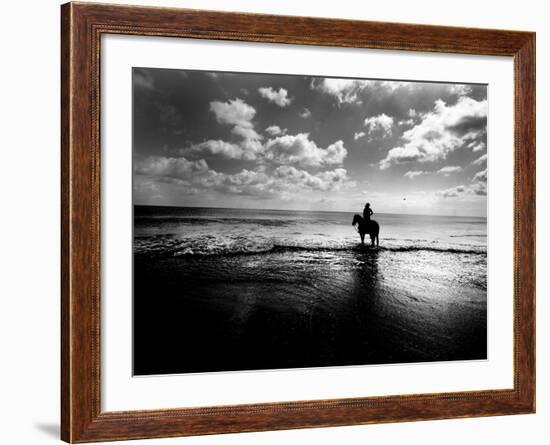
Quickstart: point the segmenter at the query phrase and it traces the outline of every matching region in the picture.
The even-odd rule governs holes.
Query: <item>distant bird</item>
[[[405,196],[403,199],[404,200],[406,200]]]

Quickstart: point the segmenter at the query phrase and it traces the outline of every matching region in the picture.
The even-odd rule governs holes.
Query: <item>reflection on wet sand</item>
[[[393,252],[365,249],[345,251],[284,251],[264,254],[215,258],[176,258],[158,259],[136,258],[134,331],[136,343],[141,346],[134,354],[135,374],[144,374],[332,366],[476,359],[486,359],[486,310],[485,291],[473,278],[466,259],[454,254],[431,252]]]

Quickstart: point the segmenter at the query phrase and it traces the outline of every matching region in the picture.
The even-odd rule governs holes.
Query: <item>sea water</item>
[[[487,229],[486,218],[381,214],[375,213],[372,218],[380,224],[380,247],[371,247],[367,236],[363,247],[352,223],[353,213],[343,212],[157,207],[136,206],[134,210],[134,372],[141,375],[172,373],[376,364],[485,359],[487,352]]]
[[[264,252],[280,249],[327,250],[343,250],[357,248],[360,242],[359,235],[351,224],[354,212],[342,212],[238,209],[143,206],[136,206],[134,210],[134,253],[139,254],[150,254],[176,256],[240,254]],[[372,218],[380,224],[380,248],[395,251],[429,250],[447,252],[485,254],[487,246],[487,218],[388,214],[375,214]],[[367,234],[366,243],[371,243]]]

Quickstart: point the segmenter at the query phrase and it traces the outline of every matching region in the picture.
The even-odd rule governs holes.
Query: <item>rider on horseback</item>
[[[373,213],[374,213],[372,209],[370,207],[370,203],[367,202],[364,208],[363,213],[363,217],[365,221],[370,221],[370,218]]]
[[[363,212],[363,218],[359,214],[355,214],[353,219],[352,224],[356,229],[360,235],[361,239],[361,244],[364,245],[364,238],[367,233],[371,237],[371,246],[379,245],[379,232],[380,228],[379,224],[375,221],[370,219],[374,212],[370,207],[370,203],[366,203]]]

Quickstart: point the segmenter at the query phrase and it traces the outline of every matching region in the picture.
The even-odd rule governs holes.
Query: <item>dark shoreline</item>
[[[358,365],[487,359],[486,306],[486,291],[470,286],[456,290],[451,287],[435,300],[430,293],[442,293],[441,288],[416,288],[399,285],[399,280],[387,280],[380,271],[379,262],[396,261],[398,255],[415,255],[414,252],[361,251],[331,252],[328,258],[321,253],[275,252],[269,255],[250,255],[225,258],[153,258],[134,256],[134,375],[140,375]],[[450,255],[431,251],[430,255]]]

